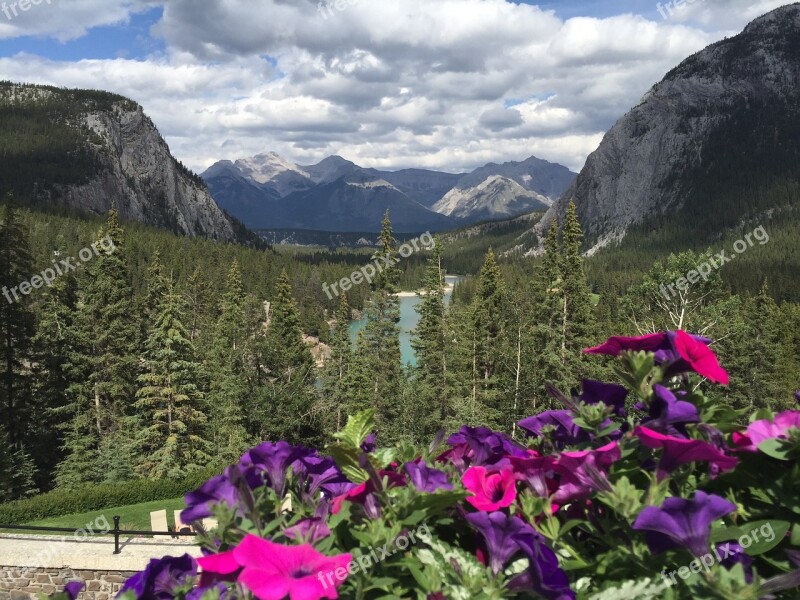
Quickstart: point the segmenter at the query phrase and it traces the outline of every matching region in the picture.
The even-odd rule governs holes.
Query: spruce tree
[[[387,210],[379,240],[380,248],[375,257],[380,265],[379,272],[374,280],[372,292],[366,304],[366,322],[362,343],[357,347],[370,378],[367,392],[371,401],[371,407],[375,409],[379,431],[387,444],[402,438],[407,429],[399,417],[404,412],[398,401],[403,387],[404,372],[402,367],[399,334],[400,307],[397,296],[399,276],[397,261],[396,242]]]
[[[322,376],[322,398],[320,404],[320,409],[328,431],[339,431],[346,423],[348,415],[348,373],[353,352],[350,334],[351,309],[348,302],[346,294],[342,293],[339,297],[339,303],[334,323],[331,328],[330,339],[330,355],[325,364]]]
[[[82,281],[84,292],[80,298],[73,331],[75,347],[70,358],[70,375],[72,382],[68,391],[71,420],[65,443],[65,457],[58,470],[58,481],[65,485],[102,480],[114,481],[130,478],[133,465],[120,459],[130,456],[130,436],[125,427],[127,419],[132,416],[138,368],[138,348],[140,325],[137,321],[124,241],[124,234],[115,211],[109,213],[106,229],[100,233],[95,244],[96,254],[85,266]]]
[[[225,290],[222,297],[209,353],[208,369],[210,377],[210,388],[208,400],[213,449],[220,465],[234,463],[247,448],[250,440],[245,429],[245,412],[248,396],[245,368],[246,327],[245,299],[239,264],[235,260],[228,273]]]
[[[412,343],[416,354],[415,383],[416,399],[411,405],[414,414],[409,419],[420,439],[425,439],[443,427],[447,427],[452,416],[452,410],[448,387],[448,364],[446,336],[447,327],[445,297],[445,272],[442,262],[442,249],[440,239],[436,236],[423,281],[422,297],[416,309],[420,317]]]
[[[212,462],[210,453],[211,447],[205,436],[206,418],[204,408],[203,377],[194,346],[184,325],[185,311],[184,299],[175,292],[171,282],[167,282],[157,303],[160,308],[146,341],[143,359],[144,371],[139,377],[136,407],[141,426],[136,436],[137,458],[137,472],[149,478],[179,478],[205,467]]]

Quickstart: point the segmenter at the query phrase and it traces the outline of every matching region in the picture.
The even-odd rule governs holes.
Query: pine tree
[[[346,294],[342,293],[339,298],[339,304],[334,324],[331,328],[330,341],[330,356],[326,361],[322,377],[322,399],[320,403],[320,411],[323,415],[327,431],[339,431],[346,423],[348,414],[347,410],[348,396],[347,382],[350,363],[353,351],[350,334],[351,309],[348,302]]]
[[[412,404],[413,414],[409,416],[409,421],[414,427],[419,438],[426,439],[441,428],[448,426],[452,416],[451,401],[448,390],[448,363],[446,337],[447,327],[445,297],[445,271],[442,264],[442,250],[440,238],[436,237],[423,280],[422,298],[416,309],[420,316],[412,343],[416,356],[417,362],[415,371],[416,379],[415,385],[416,397]]]
[[[472,393],[470,413],[473,419],[482,416],[491,426],[500,423],[502,409],[498,405],[504,392],[503,386],[498,376],[498,369],[501,359],[501,338],[505,333],[505,322],[504,315],[505,293],[501,274],[491,247],[487,253],[479,276],[477,293],[473,301],[472,312],[473,328],[472,351]]]
[[[305,344],[297,307],[287,273],[284,269],[279,277],[270,309],[267,331],[260,346],[260,378],[258,403],[253,412],[259,417],[254,421],[258,428],[254,433],[262,439],[284,439],[294,442],[308,441],[317,434],[317,424],[312,421],[316,376],[316,367],[309,349]]]
[[[591,295],[584,269],[584,260],[581,254],[581,247],[583,235],[575,204],[570,202],[567,212],[563,233],[563,257],[562,261],[563,303],[562,325],[560,338],[561,346],[560,350],[561,360],[567,373],[571,373],[576,385],[579,379],[587,375],[587,363],[581,351],[592,343],[595,330],[594,314]]]
[[[71,420],[65,443],[65,457],[58,469],[58,482],[63,485],[102,480],[113,481],[126,478],[132,471],[132,464],[120,465],[120,459],[129,455],[130,436],[125,430],[125,423],[132,414],[138,368],[139,324],[136,319],[123,233],[116,211],[109,212],[106,230],[99,235],[95,245],[96,255],[87,266],[82,282],[84,291],[79,301],[74,331],[75,348],[70,359],[70,376],[73,382],[68,391],[70,401],[68,408]],[[113,463],[117,466],[113,470],[108,467]]]
[[[246,328],[244,291],[238,262],[234,261],[229,271],[226,286],[220,303],[219,316],[215,325],[213,338],[209,352],[208,370],[210,375],[210,389],[208,397],[214,455],[222,466],[236,461],[247,448],[250,440],[245,427],[245,409],[248,397],[245,368]]]
[[[2,222],[0,226],[0,287],[5,298],[0,300],[0,394],[0,421],[7,425],[10,444],[15,447],[23,443],[31,415],[29,387],[30,372],[26,365],[30,363],[31,341],[34,331],[34,317],[30,307],[31,297],[24,293],[23,286],[28,286],[28,293],[32,292],[29,282],[34,274],[28,234],[18,217],[13,196],[9,192],[2,213]]]
[[[205,437],[206,416],[204,412],[204,395],[201,388],[204,377],[188,332],[183,323],[185,314],[184,299],[174,292],[172,283],[168,282],[158,301],[159,311],[146,341],[143,359],[144,373],[139,378],[136,407],[142,427],[137,433],[136,439],[138,464],[137,471],[148,478],[180,478],[211,463],[210,444]]]
[[[371,405],[375,410],[379,430],[385,443],[390,443],[399,439],[405,434],[406,426],[399,417],[403,411],[397,400],[403,387],[404,372],[402,367],[399,334],[400,307],[397,296],[399,275],[396,244],[387,210],[379,240],[381,247],[375,257],[380,264],[379,271],[373,282],[373,289],[366,306],[366,325],[364,329],[363,344],[359,344],[358,350],[370,375],[369,391]]]

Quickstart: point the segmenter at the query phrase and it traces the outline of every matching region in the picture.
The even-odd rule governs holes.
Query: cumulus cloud
[[[138,61],[124,57],[70,62],[22,53],[0,59],[0,78],[68,86],[102,88],[132,97],[145,107],[182,161],[201,171],[215,161],[274,151],[300,163],[311,163],[335,152],[366,166],[385,168],[421,167],[461,171],[489,162],[525,158],[533,154],[579,170],[606,130],[672,67],[689,55],[778,4],[761,0],[697,0],[671,19],[624,14],[607,18],[578,17],[562,20],[552,11],[504,0],[344,0],[342,4],[322,0],[203,0],[201,7],[196,0],[53,0],[53,6],[34,7],[43,14],[4,22],[0,14],[0,36],[41,35],[67,41],[100,24],[125,23],[133,13],[161,4],[164,12],[150,30],[167,50]]]

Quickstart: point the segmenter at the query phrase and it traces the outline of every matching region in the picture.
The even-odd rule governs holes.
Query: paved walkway
[[[71,535],[59,536],[48,536],[8,534],[0,534],[0,565],[7,566],[42,568],[69,568],[80,570],[137,571],[144,569],[151,558],[159,558],[166,555],[180,556],[186,553],[196,557],[201,555],[200,549],[191,539],[175,540],[168,538],[120,538],[121,554],[114,555],[114,537],[92,536],[85,540],[80,540]]]

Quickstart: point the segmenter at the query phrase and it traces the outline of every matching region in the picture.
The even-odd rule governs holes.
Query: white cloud
[[[394,168],[416,166],[459,171],[488,162],[525,158],[533,154],[578,170],[610,126],[643,96],[647,89],[685,57],[745,24],[748,19],[780,2],[696,0],[680,18],[650,20],[630,13],[605,19],[582,17],[562,21],[549,11],[501,0],[353,0],[326,17],[318,11],[318,0],[169,0],[152,34],[163,38],[167,53],[138,60],[120,58],[66,62],[24,54],[0,60],[1,78],[67,86],[102,88],[129,96],[141,103],[169,141],[176,156],[199,171],[221,158],[234,158],[274,150],[297,162],[313,162],[334,152],[367,166]],[[0,38],[24,33],[70,39],[97,25],[124,22],[131,13],[159,3],[142,0],[53,0],[54,5],[33,7],[43,14],[6,23],[0,13]]]

